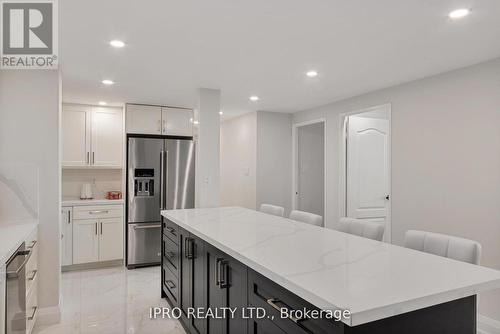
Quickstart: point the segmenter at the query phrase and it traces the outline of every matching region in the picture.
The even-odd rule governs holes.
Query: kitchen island
[[[480,292],[500,288],[500,272],[498,271],[408,249],[282,218],[238,207],[223,208],[175,210],[162,211],[162,296],[167,298],[172,306],[183,310],[182,323],[187,331],[193,333],[431,333],[476,333],[476,295]],[[233,308],[260,307],[266,311],[266,318],[236,316],[223,319],[191,317],[187,312],[192,308]],[[312,319],[279,311],[300,309],[317,310],[349,310],[350,316],[337,321],[328,318]]]

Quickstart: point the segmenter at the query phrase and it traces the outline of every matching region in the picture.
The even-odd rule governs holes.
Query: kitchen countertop
[[[12,255],[27,237],[36,229],[38,225],[38,221],[33,219],[34,220],[23,220],[0,222],[0,263],[5,263]]]
[[[72,197],[68,198],[63,198],[62,201],[62,206],[64,207],[71,206],[75,206],[96,205],[107,205],[118,204],[122,204],[124,203],[124,199],[112,200],[104,199],[100,199],[82,200],[78,198]]]
[[[351,311],[351,318],[342,320],[348,325],[354,326],[476,294],[488,290],[500,288],[500,271],[453,260],[332,230],[306,224],[239,207],[226,207],[222,208],[174,210],[162,210],[162,215],[192,233],[321,309],[347,309]]]

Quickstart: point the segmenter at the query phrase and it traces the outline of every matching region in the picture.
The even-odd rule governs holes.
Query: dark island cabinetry
[[[181,323],[189,334],[271,334],[275,333],[300,334],[385,334],[390,333],[421,334],[471,334],[476,333],[476,297],[472,296],[352,327],[326,317],[318,318],[298,317],[292,314],[281,314],[281,310],[320,310],[275,282],[258,273],[212,245],[163,217],[162,226],[162,263],[161,268],[162,296],[168,300],[170,305],[181,310]],[[257,308],[266,316],[261,318],[255,313]],[[466,315],[457,318],[457,314]]]

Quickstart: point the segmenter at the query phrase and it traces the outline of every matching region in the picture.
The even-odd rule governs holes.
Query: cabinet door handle
[[[94,211],[89,211],[89,214],[97,214],[101,213],[105,214],[109,213],[109,210],[92,210]]]
[[[219,286],[220,284],[219,276],[220,278],[219,271],[219,263],[222,259],[217,258],[215,263],[214,274],[215,274],[214,278],[216,286]]]
[[[192,259],[194,258],[193,249],[193,243],[194,239],[187,237],[186,236],[184,245],[185,257],[188,259]]]
[[[172,289],[176,287],[175,283],[171,280],[166,280],[165,282],[168,288]]]
[[[100,233],[102,236],[103,232],[103,224],[104,223],[100,222]]]
[[[90,159],[89,161],[90,157],[90,152],[87,152],[86,157],[86,164],[90,164]]]
[[[95,226],[95,235],[98,235],[98,224],[96,221]]]
[[[31,309],[33,309],[32,315],[27,318],[29,320],[33,320],[35,317],[37,313],[38,309],[38,308],[39,307],[35,306]]]
[[[33,270],[32,272],[32,276],[28,278],[28,280],[33,281],[35,278],[37,274],[37,270]]]
[[[72,223],[71,222],[71,211],[68,211],[68,224]]]
[[[216,262],[216,285],[218,285],[220,289],[223,289],[228,287],[227,278],[227,261],[221,258],[218,258]]]
[[[267,304],[268,304],[275,309],[280,312],[281,312],[281,308],[275,303],[279,302],[285,305],[287,309],[288,308],[291,308],[290,307],[278,299],[274,298],[270,298],[266,300]],[[302,318],[297,318],[290,315],[288,317],[289,321],[290,320],[294,322],[294,323],[298,323],[304,319]]]
[[[33,240],[31,244],[32,245],[27,246],[28,249],[33,249],[36,244],[37,244],[37,240]]]
[[[169,226],[165,228],[171,233],[171,234],[176,235],[176,231],[175,228]]]
[[[95,152],[92,152],[92,164],[95,164]]]

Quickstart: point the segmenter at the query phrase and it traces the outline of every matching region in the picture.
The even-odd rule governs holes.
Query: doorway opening
[[[369,221],[385,225],[384,241],[391,242],[391,122],[391,104],[387,104],[341,115],[342,135],[341,142],[340,197],[340,217],[346,217]]]
[[[325,210],[326,207],[325,202],[326,197],[325,192],[325,169],[326,156],[325,152],[326,146],[326,123],[325,119],[320,119],[293,125],[293,142],[294,146],[293,153],[293,188],[292,209],[314,213],[322,216],[324,224],[326,223]]]

